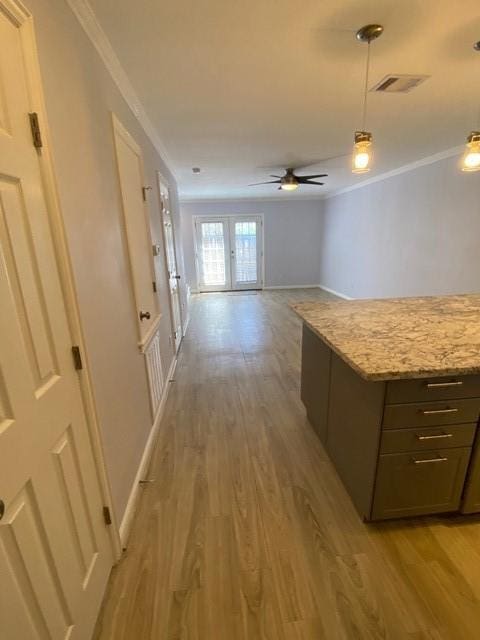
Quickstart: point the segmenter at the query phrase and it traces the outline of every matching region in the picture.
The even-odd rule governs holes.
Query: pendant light
[[[480,170],[480,131],[472,131],[467,139],[466,148],[462,161],[461,169],[465,172],[472,172]]]
[[[461,166],[462,171],[467,172],[471,172],[480,171],[480,130],[476,130],[471,132],[467,138],[466,147]],[[480,52],[480,41],[473,45],[474,49]],[[479,111],[478,122],[480,126],[480,113]]]
[[[370,170],[372,161],[372,134],[366,130],[367,108],[368,87],[370,64],[370,45],[372,41],[380,36],[383,32],[383,26],[375,24],[370,24],[360,28],[356,35],[357,40],[367,43],[367,54],[363,106],[362,129],[355,132],[352,162],[352,173],[367,173]]]

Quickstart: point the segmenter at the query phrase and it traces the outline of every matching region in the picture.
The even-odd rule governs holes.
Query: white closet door
[[[29,30],[0,10],[0,198],[0,637],[4,640],[29,640],[34,638],[80,640],[90,638],[113,560],[109,538],[103,517],[102,497],[77,374],[72,357],[72,341],[58,266],[58,255],[45,194],[38,154],[33,144],[29,123],[31,55]]]

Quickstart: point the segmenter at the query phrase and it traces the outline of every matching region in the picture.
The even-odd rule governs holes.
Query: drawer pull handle
[[[427,383],[426,386],[428,389],[443,388],[461,386],[463,385],[463,381],[452,381],[448,382]]]
[[[446,409],[428,410],[420,410],[420,413],[426,416],[430,415],[449,414],[456,413],[458,412],[458,408],[444,408]]]
[[[453,437],[453,434],[449,433],[441,433],[443,434],[429,435],[420,435],[416,434],[416,438],[420,441],[439,439],[442,439],[449,438]]]
[[[420,464],[435,463],[448,461],[448,457],[436,456],[438,457],[427,459],[418,459],[414,457],[412,457],[412,461],[416,464]]]

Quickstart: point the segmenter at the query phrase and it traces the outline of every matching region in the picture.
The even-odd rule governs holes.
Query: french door
[[[262,221],[260,216],[243,216],[205,217],[197,217],[195,222],[196,238],[196,249],[199,290],[203,292],[208,291],[240,290],[245,289],[261,289],[263,280],[262,267],[263,246],[262,237]]]

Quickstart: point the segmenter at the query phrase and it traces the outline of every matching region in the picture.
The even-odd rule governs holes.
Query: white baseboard
[[[189,312],[185,323],[183,329],[183,337],[185,337],[187,332],[187,331],[190,321],[191,316]]]
[[[292,289],[304,289],[321,288],[320,285],[316,284],[308,284],[306,285],[286,285],[264,286],[263,289],[266,290],[271,290]]]
[[[148,437],[142,456],[130,493],[127,504],[119,529],[119,534],[122,548],[126,547],[128,539],[135,513],[139,496],[140,482],[145,477],[153,450],[160,423],[163,416],[166,403],[170,387],[169,383],[174,374],[178,358],[174,357],[171,364],[166,380],[161,401],[153,424]]]
[[[319,288],[325,291],[343,299],[348,300],[354,300],[355,298],[349,296],[330,288],[323,285],[318,285]]]

